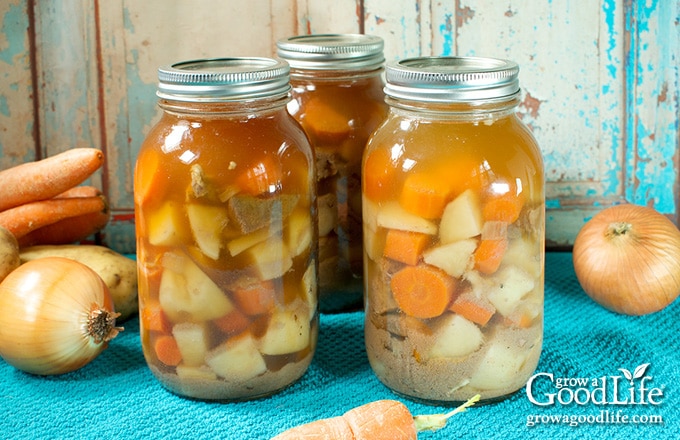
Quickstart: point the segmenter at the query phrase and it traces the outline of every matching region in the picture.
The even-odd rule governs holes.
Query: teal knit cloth
[[[234,403],[215,403],[190,400],[173,395],[161,387],[146,366],[140,344],[137,317],[124,322],[125,329],[95,361],[75,372],[55,377],[39,377],[23,373],[0,360],[0,439],[267,439],[290,427],[317,419],[339,415],[351,408],[377,399],[399,399],[415,414],[445,413],[449,408],[429,406],[400,398],[380,383],[371,371],[364,349],[362,312],[322,315],[317,352],[307,373],[296,384],[273,396],[253,401]],[[502,402],[475,407],[452,418],[446,427],[438,431],[421,433],[419,439],[505,439],[543,438],[680,439],[680,357],[679,353],[680,300],[658,313],[641,317],[631,317],[611,313],[593,302],[584,294],[575,277],[570,253],[548,253],[546,260],[544,348],[532,386],[521,390]]]

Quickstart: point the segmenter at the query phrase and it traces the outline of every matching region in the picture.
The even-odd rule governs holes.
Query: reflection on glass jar
[[[363,162],[363,223],[364,227],[366,311],[365,324],[366,348],[371,366],[379,379],[399,394],[422,401],[441,404],[464,401],[478,393],[486,400],[500,399],[520,389],[535,370],[541,352],[543,329],[544,217],[545,206],[544,177],[541,154],[532,135],[515,113],[520,94],[517,65],[510,61],[480,58],[431,57],[405,60],[386,66],[386,90],[390,111],[386,121],[369,140]]]
[[[180,395],[207,400],[242,400],[267,395],[286,387],[304,374],[314,353],[317,331],[315,192],[313,182],[313,153],[303,129],[286,111],[290,91],[288,64],[268,58],[234,58],[180,63],[159,69],[159,104],[163,111],[160,121],[150,131],[140,150],[135,169],[134,189],[142,346],[149,368],[164,387]]]
[[[383,40],[375,36],[346,34],[296,36],[278,41],[278,55],[290,63],[293,100],[288,105],[289,112],[301,123],[309,137],[316,154],[318,205],[319,259],[319,295],[321,311],[335,311],[361,307],[363,294],[363,264],[361,198],[361,161],[367,139],[383,120],[387,112],[383,91]]]

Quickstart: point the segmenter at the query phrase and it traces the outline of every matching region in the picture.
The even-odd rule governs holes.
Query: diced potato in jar
[[[247,250],[247,254],[252,262],[252,265],[258,277],[262,280],[268,280],[281,277],[292,267],[292,259],[287,247],[281,238],[277,237],[255,245]]]
[[[244,382],[260,375],[266,372],[267,368],[265,361],[261,353],[258,351],[255,339],[248,332],[241,335],[231,338],[208,353],[206,357],[206,364],[219,376],[230,382]]]
[[[338,223],[338,210],[336,196],[333,192],[317,197],[318,221],[318,233],[321,238],[332,232]]]
[[[185,242],[187,234],[185,226],[184,216],[184,212],[182,204],[172,201],[167,201],[156,211],[149,213],[147,223],[148,238],[151,245],[160,246],[166,246],[179,245]]]
[[[197,204],[188,204],[186,208],[190,226],[195,241],[198,246],[205,255],[215,260],[219,258],[222,242],[221,234],[228,222],[228,217],[225,209],[221,207]]]
[[[417,215],[410,213],[405,210],[396,202],[389,202],[378,208],[377,217],[377,225],[389,229],[395,229],[428,234],[433,235],[437,233],[437,225],[433,222]]]
[[[204,359],[209,347],[205,325],[201,323],[181,323],[173,326],[172,333],[178,346],[179,350],[182,356],[184,366],[199,366],[204,363]]]
[[[480,329],[473,323],[461,316],[456,314],[450,313],[440,318],[437,323],[433,333],[434,343],[429,354],[429,358],[452,358],[466,356],[478,350],[484,341],[484,337]]]
[[[469,386],[482,390],[487,390],[502,389],[513,386],[522,375],[519,374],[531,351],[525,347],[519,348],[510,346],[505,342],[501,340],[496,340],[491,342],[485,354],[470,379]]]
[[[242,235],[229,241],[227,244],[227,249],[231,256],[236,256],[248,249],[264,241],[273,236],[279,235],[280,230],[273,229],[266,227],[247,234]]]
[[[298,352],[306,348],[310,342],[310,327],[309,322],[311,318],[309,312],[302,308],[294,310],[277,311],[272,315],[265,333],[259,341],[259,349],[263,354],[272,355],[279,355]]]
[[[438,267],[451,276],[457,278],[461,277],[467,270],[471,268],[472,262],[472,255],[477,246],[477,240],[473,239],[467,239],[431,248],[424,252],[424,261],[429,264]]]
[[[176,371],[177,375],[180,379],[188,380],[205,381],[213,381],[217,379],[217,375],[208,367],[206,365],[196,366],[189,366],[181,364],[176,367]]]
[[[520,304],[525,296],[532,291],[535,285],[535,279],[521,269],[516,266],[508,266],[499,270],[493,278],[494,284],[488,292],[487,297],[500,314],[504,316],[510,316]]]
[[[542,252],[541,251],[542,241],[520,236],[510,240],[504,257],[505,261],[510,262],[516,265],[528,273],[531,277],[538,278],[541,274],[543,265],[541,259]]]
[[[483,225],[483,221],[480,202],[477,196],[472,190],[468,189],[463,192],[446,206],[443,213],[439,227],[439,234],[441,242],[445,244],[477,236],[481,234]]]
[[[186,321],[193,322],[201,322],[215,319],[227,314],[233,309],[233,305],[224,293],[192,260],[185,255],[173,252],[169,252],[163,255],[162,264],[164,268],[161,278],[159,290],[159,300],[161,307],[171,321],[176,322]]]
[[[301,288],[303,299],[309,307],[311,311],[316,311],[318,300],[318,283],[315,264],[311,263],[303,275],[301,282],[302,286]]]
[[[287,246],[291,253],[291,257],[294,258],[308,249],[311,244],[313,231],[312,220],[308,210],[296,210],[291,213],[288,219],[287,225],[284,231],[284,239]]]

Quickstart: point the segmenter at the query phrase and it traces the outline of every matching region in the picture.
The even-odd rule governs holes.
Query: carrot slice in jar
[[[452,298],[457,282],[440,269],[427,265],[418,266],[408,266],[395,273],[392,277],[390,284],[394,299],[401,310],[408,315],[422,319],[433,318],[441,315],[447,308]]]
[[[449,200],[450,188],[449,182],[443,179],[438,175],[430,173],[414,173],[408,175],[403,186],[399,201],[404,210],[428,219],[434,219],[441,218],[443,212],[446,204]]]
[[[416,265],[419,261],[424,250],[431,240],[431,236],[427,234],[409,231],[391,229],[387,231],[384,252],[384,256],[410,265]]]
[[[380,148],[373,151],[367,155],[364,164],[362,176],[363,182],[363,191],[366,196],[373,201],[377,202],[386,200],[392,195],[395,190],[394,185],[397,173],[397,169],[391,159],[389,150]]]

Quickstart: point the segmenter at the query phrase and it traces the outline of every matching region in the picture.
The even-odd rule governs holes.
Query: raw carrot
[[[449,182],[436,174],[422,172],[424,173],[413,173],[408,175],[403,185],[399,200],[400,205],[404,210],[428,219],[434,219],[441,218],[443,212],[446,205],[449,200],[450,188]]]
[[[366,155],[363,166],[362,177],[363,193],[371,200],[376,202],[383,201],[390,196],[395,189],[393,187],[397,172],[396,164],[393,162],[388,149],[381,148],[374,150]]]
[[[271,193],[275,193],[279,191],[281,186],[282,172],[280,164],[271,156],[266,156],[255,163],[237,177],[236,183],[244,193],[255,196]]]
[[[430,235],[416,232],[393,229],[389,229],[386,234],[386,239],[383,254],[385,257],[411,265],[416,265],[421,258],[423,252],[431,239]]]
[[[108,224],[110,217],[110,212],[107,210],[89,213],[61,220],[32,231],[18,239],[21,247],[36,245],[40,244],[47,245],[68,244],[81,242],[99,232]]]
[[[496,311],[495,307],[487,300],[485,298],[476,296],[472,291],[462,293],[456,297],[449,308],[453,312],[462,316],[468,320],[478,324],[481,326],[485,326],[493,316]]]
[[[182,356],[179,350],[177,342],[171,335],[164,334],[154,336],[154,351],[159,361],[169,366],[176,366],[180,364],[182,360]]]
[[[61,193],[55,196],[54,198],[61,198],[84,197],[100,196],[102,193],[97,187],[89,185],[79,185],[68,189]]]
[[[213,321],[216,327],[220,329],[224,334],[231,335],[238,334],[245,330],[250,325],[250,318],[238,309],[235,309],[227,314]]]
[[[108,211],[104,197],[99,196],[93,197],[82,197],[44,200],[28,203],[0,212],[0,225],[9,230],[19,239],[32,231],[68,218],[72,218],[89,213]]]
[[[104,156],[101,150],[93,148],[74,148],[41,160],[25,163],[0,171],[0,211],[2,211],[31,202],[53,198],[64,191],[81,183],[103,165]]]
[[[271,280],[255,281],[254,283],[238,287],[231,292],[231,296],[237,307],[244,313],[249,316],[254,316],[271,312],[274,306],[275,286]]]
[[[436,317],[442,314],[450,304],[456,285],[455,279],[449,276],[443,271],[433,266],[423,264],[416,266],[407,266],[393,275],[390,284],[394,299],[401,310],[411,316],[424,319]]]
[[[515,194],[509,192],[502,195],[491,196],[485,201],[482,210],[482,216],[485,221],[501,221],[509,223],[513,223],[519,218],[524,202],[524,197],[523,193]]]
[[[147,300],[141,310],[140,318],[141,318],[143,328],[147,331],[164,333],[168,334],[171,330],[171,324],[161,307],[159,302],[155,300]]]
[[[508,247],[508,240],[505,238],[501,239],[482,239],[479,244],[473,255],[474,263],[474,268],[478,271],[485,274],[492,274],[497,271]]]
[[[480,396],[476,395],[463,404],[446,414],[423,415],[414,417],[406,406],[398,401],[386,399],[372,402],[353,408],[340,416],[318,420],[292,428],[275,436],[271,440],[411,440],[417,440],[418,432],[439,430],[445,426],[449,418],[458,413],[463,412],[479,400]]]

